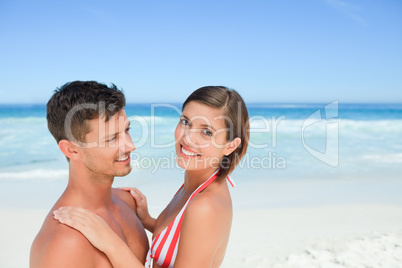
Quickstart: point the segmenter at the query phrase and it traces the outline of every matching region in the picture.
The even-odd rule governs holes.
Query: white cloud
[[[332,7],[340,11],[363,26],[367,26],[367,23],[359,13],[362,10],[359,6],[345,2],[346,1],[336,0],[325,0],[326,3]]]

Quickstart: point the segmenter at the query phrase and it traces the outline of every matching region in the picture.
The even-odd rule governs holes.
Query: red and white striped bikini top
[[[181,210],[173,221],[160,233],[153,239],[150,250],[148,252],[145,264],[145,268],[150,268],[152,263],[152,259],[160,266],[163,268],[170,268],[174,265],[177,254],[178,245],[180,236],[180,231],[185,209],[194,196],[203,190],[211,184],[217,177],[217,171],[206,181],[197,188],[191,195]],[[233,181],[228,175],[227,179],[232,187],[236,187]]]

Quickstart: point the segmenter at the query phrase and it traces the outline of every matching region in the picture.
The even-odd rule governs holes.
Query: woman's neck
[[[204,170],[206,169],[202,170],[186,170],[184,178],[184,182],[183,191],[191,193],[195,191],[199,186],[210,178],[210,177],[217,171],[212,169]]]

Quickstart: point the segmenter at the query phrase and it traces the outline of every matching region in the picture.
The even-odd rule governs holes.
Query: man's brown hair
[[[86,121],[101,117],[105,117],[105,121],[118,112],[126,105],[124,94],[113,83],[110,88],[104,84],[93,81],[73,81],[65,84],[61,87],[55,90],[54,94],[47,103],[47,122],[49,130],[58,143],[62,140],[85,142],[85,136],[90,130]]]

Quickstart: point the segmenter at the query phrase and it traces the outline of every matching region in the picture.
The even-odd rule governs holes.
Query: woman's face
[[[228,130],[226,124],[228,117],[224,116],[222,109],[217,109],[195,101],[191,101],[185,106],[175,132],[177,164],[184,169],[188,170],[217,169],[224,155],[228,155],[233,151],[229,143],[226,139]]]

